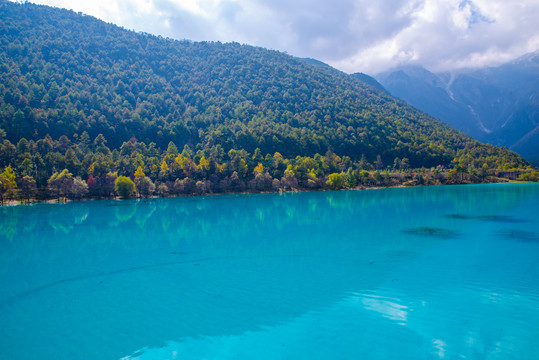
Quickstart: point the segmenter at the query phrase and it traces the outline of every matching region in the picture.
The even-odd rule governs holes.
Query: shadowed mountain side
[[[404,67],[380,74],[375,77],[391,94],[459,129],[479,140],[501,146],[505,146],[521,154],[531,161],[538,163],[539,157],[539,52],[534,52],[521,57],[509,63],[497,67],[474,70],[465,70],[451,74],[447,73],[434,74],[423,68],[417,67]]]

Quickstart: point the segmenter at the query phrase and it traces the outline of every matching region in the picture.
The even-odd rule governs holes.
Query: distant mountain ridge
[[[385,93],[387,93],[386,89],[373,77],[369,75],[362,73],[354,73],[350,75],[351,77],[359,80],[364,83],[373,87]],[[335,71],[336,69],[325,63],[319,60],[311,58],[299,58],[308,64],[328,69]]]
[[[372,86],[377,89],[384,92],[385,93],[387,93],[387,91],[375,78],[363,73],[353,73],[355,74],[351,74],[351,76],[367,84]]]
[[[393,95],[459,129],[479,140],[506,147],[518,152],[531,161],[539,163],[539,50],[497,67],[451,73],[434,74],[421,67],[402,67],[374,76],[378,81]]]

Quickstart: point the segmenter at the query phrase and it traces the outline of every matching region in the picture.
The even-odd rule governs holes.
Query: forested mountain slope
[[[360,161],[382,168],[404,158],[411,167],[450,166],[460,161],[462,165],[479,167],[484,163],[493,168],[523,167],[527,165],[523,159],[507,150],[484,145],[354,77],[331,68],[313,64],[276,51],[238,44],[178,41],[126,30],[74,12],[26,3],[20,4],[0,0],[0,142],[0,167],[12,166],[17,176],[31,175],[41,184],[56,171],[66,168],[76,177],[103,176],[107,171],[132,177],[138,166],[155,180],[165,172],[169,181],[188,175],[202,180],[212,175],[223,178],[238,170],[238,156],[245,160],[247,168],[241,171],[247,181],[258,164],[275,164],[275,152],[293,167],[298,156],[316,158],[316,154],[335,154],[338,165],[322,168],[319,155],[316,169],[322,178],[331,170],[355,169]],[[204,172],[172,171],[175,156],[184,149],[182,156]],[[283,174],[274,171],[271,176]]]

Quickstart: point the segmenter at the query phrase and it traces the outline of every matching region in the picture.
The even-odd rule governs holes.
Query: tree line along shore
[[[152,143],[148,145],[133,138],[123,143],[119,150],[107,148],[105,137],[98,135],[92,142],[87,133],[83,133],[75,144],[64,136],[54,142],[49,136],[37,141],[22,139],[15,145],[4,139],[0,144],[0,203],[13,201],[24,202],[58,199],[73,199],[197,195],[235,193],[349,189],[381,187],[477,183],[506,181],[505,179],[524,181],[539,181],[536,169],[517,162],[501,161],[496,148],[496,155],[472,157],[465,152],[448,166],[412,168],[407,158],[395,158],[386,165],[378,155],[374,161],[363,156],[357,162],[346,156],[339,156],[329,149],[324,155],[304,156],[285,158],[278,152],[263,155],[258,148],[252,153],[242,150],[231,149],[226,153],[220,145],[194,151],[186,144],[181,152],[172,141],[164,152]]]

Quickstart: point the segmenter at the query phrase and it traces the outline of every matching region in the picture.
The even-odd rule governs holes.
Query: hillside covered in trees
[[[438,172],[453,168],[453,181],[484,179],[495,170],[524,169],[530,165],[516,154],[505,149],[482,144],[353,76],[275,51],[232,43],[178,41],[126,30],[82,14],[28,3],[20,4],[0,0],[0,143],[1,193],[18,187],[26,196],[40,195],[111,196],[118,179],[133,181],[140,194],[200,193],[356,186],[361,183],[387,184],[392,182],[388,170],[434,169],[418,180],[413,174],[412,180],[421,182],[430,176],[433,182],[450,181],[446,178],[436,180]]]

